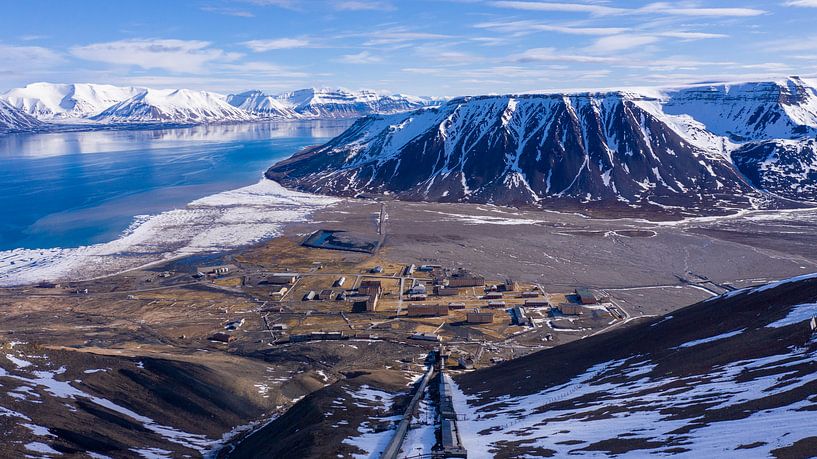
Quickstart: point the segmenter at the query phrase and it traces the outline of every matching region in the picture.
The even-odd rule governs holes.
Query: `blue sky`
[[[158,87],[182,87],[227,93],[254,88],[275,92],[311,86],[362,88],[433,96],[534,91],[539,90],[663,86],[714,80],[759,80],[785,75],[817,75],[817,0],[622,1],[616,0],[513,1],[509,0],[167,0],[67,2],[30,0],[5,3],[0,21],[0,91],[38,81],[63,82],[91,82]]]

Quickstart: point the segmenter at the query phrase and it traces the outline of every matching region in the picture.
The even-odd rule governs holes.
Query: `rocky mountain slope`
[[[38,120],[4,101],[0,99],[0,133],[15,131],[27,131],[36,129],[41,127],[42,123]]]
[[[455,407],[464,420],[460,424],[462,439],[471,457],[551,457],[612,455],[630,457],[669,455],[676,457],[811,457],[817,454],[817,435],[813,428],[817,420],[817,336],[812,319],[817,315],[817,274],[727,294],[678,311],[669,316],[581,340],[456,378]]]
[[[0,97],[26,113],[41,120],[52,120],[85,118],[93,116],[113,105],[143,92],[145,88],[125,87],[97,84],[54,84],[41,82],[10,90]]]
[[[130,123],[137,122],[152,123],[156,122],[199,123],[230,121],[251,121],[254,117],[248,113],[227,103],[222,95],[201,91],[195,91],[183,89],[175,90],[162,90],[148,89],[128,99],[114,105],[90,119],[106,123]]]
[[[314,192],[350,196],[366,193],[383,193],[410,200],[493,203],[502,205],[551,207],[565,204],[612,208],[650,207],[682,212],[719,212],[731,208],[758,205],[796,205],[793,201],[817,201],[808,171],[817,166],[811,157],[803,157],[803,162],[776,162],[778,169],[785,169],[786,179],[768,178],[768,157],[759,158],[758,141],[803,139],[817,130],[817,100],[814,89],[797,78],[783,82],[747,84],[739,91],[725,86],[662,92],[655,91],[474,97],[454,99],[441,106],[397,115],[367,117],[324,146],[304,152],[269,169],[267,176],[293,187]],[[740,144],[731,133],[737,133],[757,140]],[[763,151],[780,151],[779,142]],[[765,180],[751,178],[760,175],[767,176]]]

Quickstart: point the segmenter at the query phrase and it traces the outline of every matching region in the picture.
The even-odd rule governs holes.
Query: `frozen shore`
[[[223,192],[193,201],[183,208],[168,211],[152,216],[137,216],[133,224],[117,239],[109,242],[74,248],[18,249],[0,252],[0,287],[37,283],[41,281],[80,280],[108,275],[156,262],[198,253],[219,251],[248,245],[279,234],[283,224],[304,221],[313,211],[337,202],[336,198],[308,194],[287,190],[276,182],[264,179],[254,185]]]

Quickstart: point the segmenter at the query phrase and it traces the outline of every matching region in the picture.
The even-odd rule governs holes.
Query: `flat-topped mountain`
[[[626,208],[660,208],[672,211],[713,211],[758,205],[799,205],[791,201],[817,202],[810,171],[817,166],[806,142],[796,155],[804,161],[791,160],[790,142],[803,141],[817,132],[817,99],[814,88],[795,78],[783,82],[744,84],[737,89],[725,86],[697,87],[668,91],[625,91],[602,93],[485,96],[454,99],[440,106],[396,115],[366,117],[325,145],[302,153],[269,169],[266,176],[298,189],[352,197],[361,193],[383,193],[409,200],[492,203],[502,205],[548,207],[566,204]],[[737,141],[734,132],[752,141]],[[769,173],[771,162],[776,173]]]

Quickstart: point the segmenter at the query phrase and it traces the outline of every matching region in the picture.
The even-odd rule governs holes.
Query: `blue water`
[[[183,206],[193,200],[219,192],[256,183],[270,165],[291,155],[302,147],[322,143],[343,131],[351,123],[346,121],[304,121],[298,122],[203,126],[175,129],[75,132],[11,135],[0,137],[0,249],[74,247],[113,240],[133,222],[134,216],[158,213]]]

